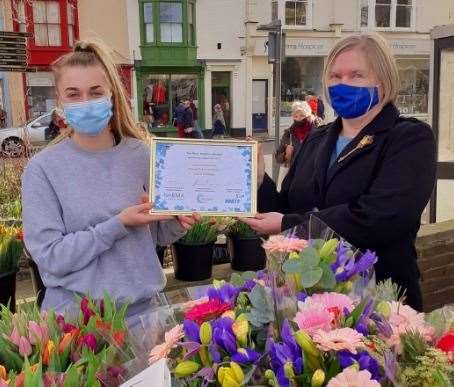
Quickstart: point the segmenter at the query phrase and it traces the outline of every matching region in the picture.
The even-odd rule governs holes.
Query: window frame
[[[303,30],[311,30],[313,23],[313,0],[278,0],[278,18],[280,18],[284,29]],[[286,24],[286,19],[285,15],[286,3],[288,2],[292,2],[299,3],[297,2],[306,3],[306,25],[300,25]]]
[[[139,8],[141,45],[145,47],[197,47],[196,10],[196,4],[195,0],[139,0]],[[181,4],[182,10],[182,42],[162,42],[161,37],[160,3],[174,3]],[[152,4],[152,10],[153,30],[154,42],[146,42],[146,28],[144,6],[146,4]],[[190,26],[189,20],[188,18],[190,5],[193,7],[193,36],[194,42],[191,41]]]
[[[412,0],[411,6],[405,6],[411,9],[410,23],[410,27],[396,27],[396,17],[398,4],[397,3],[398,0],[391,0],[390,9],[390,27],[377,27],[375,18],[376,14],[376,6],[377,0],[368,0],[366,1],[368,9],[368,19],[367,26],[361,26],[361,11],[362,1],[360,0],[358,6],[359,17],[358,18],[359,29],[362,30],[389,31],[395,31],[412,32],[416,30],[416,0]]]
[[[79,39],[78,12],[77,0],[44,0],[47,1],[55,1],[58,5],[59,13],[60,41],[61,39],[60,45],[37,45],[34,37],[35,31],[35,24],[32,3],[27,0],[23,0],[24,6],[25,23],[19,22],[18,15],[18,0],[10,0],[13,14],[13,27],[14,31],[21,31],[21,25],[25,25],[25,32],[32,34],[31,38],[28,41],[28,45],[30,49],[37,52],[41,51],[54,52],[66,52],[72,48],[69,39],[68,6],[71,6],[73,11],[74,24],[72,26],[74,42]],[[53,25],[57,23],[49,23]]]

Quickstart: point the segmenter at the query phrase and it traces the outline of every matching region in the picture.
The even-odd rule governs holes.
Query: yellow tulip
[[[232,330],[237,338],[241,344],[241,345],[245,346],[247,343],[247,339],[249,331],[249,324],[247,320],[239,320],[237,319],[232,325]]]
[[[321,387],[323,384],[325,380],[325,374],[322,369],[317,369],[314,373],[311,380],[311,387]]]
[[[238,364],[234,362],[230,362],[230,368],[232,371],[234,378],[238,383],[242,383],[244,380],[244,373],[242,369]]]
[[[4,366],[0,365],[0,380],[6,380],[7,376],[6,368]]]
[[[203,345],[207,345],[210,344],[212,337],[212,328],[209,322],[204,322],[200,327],[200,336],[201,342]]]
[[[222,385],[222,387],[239,387],[240,385],[234,378],[231,374],[227,373],[224,378]]]
[[[196,362],[187,360],[180,363],[176,366],[175,371],[175,375],[180,378],[180,377],[184,377],[192,375],[200,369],[200,365]]]

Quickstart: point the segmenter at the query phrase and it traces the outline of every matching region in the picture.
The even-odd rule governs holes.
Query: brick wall
[[[424,311],[427,312],[440,307],[446,304],[454,303],[454,220],[434,224],[430,224],[422,226],[417,239],[416,246],[418,254],[418,263],[421,273],[421,285],[423,296]]]

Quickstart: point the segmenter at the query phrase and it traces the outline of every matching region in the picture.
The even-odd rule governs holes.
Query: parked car
[[[8,157],[18,157],[22,155],[30,148],[42,146],[47,144],[45,133],[46,129],[48,128],[51,121],[51,116],[52,112],[48,112],[32,120],[22,127],[0,129],[0,150],[2,154]]]

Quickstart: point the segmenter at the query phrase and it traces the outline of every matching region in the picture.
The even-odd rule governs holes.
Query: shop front
[[[158,69],[154,67],[141,67],[137,69],[138,95],[141,119],[147,123],[148,127],[151,132],[161,136],[176,136],[175,117],[175,109],[179,103],[185,100],[190,100],[193,112],[193,116],[200,128],[204,128],[204,104],[199,102],[203,100],[203,70],[199,67],[180,68],[164,67]]]

